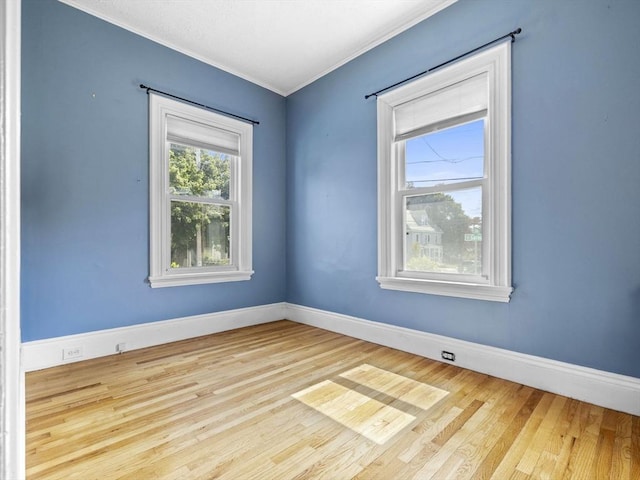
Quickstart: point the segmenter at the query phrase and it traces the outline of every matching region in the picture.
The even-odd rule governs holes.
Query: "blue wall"
[[[635,0],[481,0],[464,0],[363,55],[285,99],[273,93],[52,0],[23,0],[23,234],[22,332],[26,341],[281,301],[290,302],[619,373],[640,377],[640,58],[640,3]],[[505,304],[381,290],[376,282],[376,106],[362,96],[459,54],[519,26],[524,29],[513,48],[513,282],[516,289],[510,304]],[[254,225],[254,278],[248,282],[159,289],[148,288],[148,189],[147,96],[136,86],[142,82],[262,121],[255,130]]]
[[[23,0],[22,129],[22,336],[26,341],[275,302],[285,301],[285,98],[53,0]],[[261,124],[254,129],[254,278],[249,282],[152,289],[144,282],[148,274],[148,172],[147,95],[137,86],[142,83],[259,120]]]
[[[640,377],[640,29],[640,3],[636,0],[601,1],[537,0],[463,0],[355,60],[287,98],[287,301],[295,303],[595,368]],[[376,213],[376,99],[364,100],[364,95],[435,65],[518,27],[524,29],[513,49],[513,298],[508,304],[381,290],[375,279],[377,266]]]

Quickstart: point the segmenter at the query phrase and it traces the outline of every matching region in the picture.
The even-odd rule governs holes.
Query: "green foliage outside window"
[[[172,144],[170,149],[169,168],[169,182],[170,194],[179,197],[185,196],[185,200],[173,198],[171,205],[171,268],[210,265],[224,265],[229,263],[229,242],[230,208],[227,204],[215,204],[216,199],[229,200],[231,156],[225,154],[192,147]],[[199,202],[197,198],[210,200]]]

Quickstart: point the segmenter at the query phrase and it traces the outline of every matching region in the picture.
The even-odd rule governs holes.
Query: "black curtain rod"
[[[221,114],[241,120],[245,122],[250,123],[255,125],[259,125],[259,121],[254,120],[225,111],[212,107],[181,97],[159,90],[141,84],[138,86],[142,89],[146,89],[147,94],[151,91],[158,93],[165,96],[169,97],[192,104],[198,106],[202,107]]]
[[[521,27],[511,32],[474,49],[460,55],[436,66],[391,85],[375,92],[369,94],[364,97],[366,100],[372,96],[377,96],[381,93],[396,87],[433,71],[458,60],[477,51],[502,40],[508,37],[511,37],[511,41],[515,42],[515,36],[522,32]]]

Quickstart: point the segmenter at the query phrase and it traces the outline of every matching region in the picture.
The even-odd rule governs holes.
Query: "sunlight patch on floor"
[[[297,399],[348,428],[379,444],[383,444],[415,419],[413,416],[328,380],[327,380],[292,395]]]
[[[415,416],[329,380],[325,380],[292,395],[294,398],[348,428],[379,444],[383,444],[415,420]],[[341,377],[379,392],[398,400],[425,410],[429,408],[446,396],[448,392],[408,378],[369,365],[364,364],[339,375]]]
[[[409,378],[366,364],[360,366],[339,375],[340,376],[420,408],[424,410],[428,409],[447,395],[447,391],[413,380]]]

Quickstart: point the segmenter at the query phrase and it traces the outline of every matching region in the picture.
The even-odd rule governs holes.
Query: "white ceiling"
[[[288,95],[368,50],[450,5],[458,0],[59,0],[62,2],[214,66],[222,69],[283,95]]]

